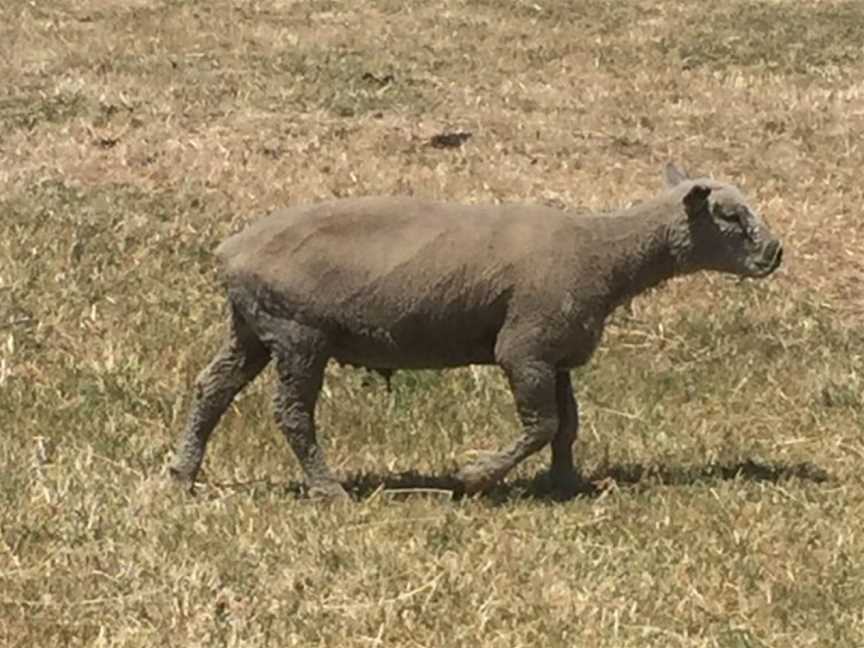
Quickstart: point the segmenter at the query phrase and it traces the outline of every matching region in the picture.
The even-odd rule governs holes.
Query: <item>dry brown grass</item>
[[[313,1],[206,2],[7,0],[0,11],[0,436],[0,644],[7,646],[696,646],[732,648],[864,645],[864,441],[862,184],[864,109],[864,5],[856,1],[678,2],[441,0],[433,3]],[[584,414],[579,454],[583,472],[598,483],[598,494],[558,503],[545,498],[532,481],[546,458],[531,461],[490,496],[457,503],[436,492],[400,494],[397,487],[431,483],[475,450],[497,446],[516,431],[511,402],[493,369],[398,374],[392,396],[356,371],[332,367],[319,414],[332,463],[352,476],[358,503],[330,506],[297,498],[298,467],[271,423],[268,379],[249,388],[220,426],[205,465],[209,485],[194,499],[165,487],[160,474],[184,416],[189,385],[217,344],[223,312],[209,253],[221,238],[273,206],[341,195],[412,193],[463,201],[537,201],[603,208],[652,195],[667,157],[744,185],[786,243],[786,265],[770,282],[739,284],[720,277],[691,277],[636,302],[636,318],[617,318],[592,366],[574,373]],[[456,151],[428,147],[428,137],[447,129],[469,130],[474,136]]]

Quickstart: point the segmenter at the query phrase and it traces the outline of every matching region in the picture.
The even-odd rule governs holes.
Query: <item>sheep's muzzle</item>
[[[775,271],[781,264],[783,252],[783,247],[781,242],[776,239],[771,239],[763,248],[761,256],[755,263],[755,276],[762,277],[769,275]]]

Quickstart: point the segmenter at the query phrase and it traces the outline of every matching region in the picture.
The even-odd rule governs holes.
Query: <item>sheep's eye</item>
[[[718,208],[715,213],[719,219],[736,226],[740,229],[742,234],[751,241],[756,241],[756,233],[749,218],[746,210],[742,209],[735,209],[730,211],[726,211]]]
[[[748,212],[741,210],[737,212],[737,221],[742,230],[744,236],[752,242],[756,242],[757,238],[757,233],[752,218],[750,218]]]

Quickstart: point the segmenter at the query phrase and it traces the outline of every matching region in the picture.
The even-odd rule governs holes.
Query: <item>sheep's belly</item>
[[[328,339],[331,354],[338,362],[380,368],[405,369],[431,369],[462,366],[470,364],[489,364],[494,362],[494,350],[498,330],[477,326],[448,326],[438,321],[437,326],[405,325],[386,329],[337,327],[328,331]]]

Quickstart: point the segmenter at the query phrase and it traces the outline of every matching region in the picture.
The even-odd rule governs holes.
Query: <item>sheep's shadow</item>
[[[614,464],[600,469],[585,477],[572,492],[565,493],[552,489],[544,472],[532,478],[519,478],[508,480],[495,486],[480,497],[491,503],[502,503],[523,499],[551,502],[558,502],[580,497],[594,498],[623,487],[645,490],[655,486],[692,486],[706,483],[735,480],[758,482],[780,482],[793,479],[819,483],[828,481],[831,477],[825,470],[810,462],[796,463],[769,463],[746,460],[734,462],[705,464],[700,466],[646,466],[642,464]],[[459,482],[450,476],[424,474],[412,471],[387,474],[367,473],[351,475],[342,482],[347,492],[356,500],[364,500],[383,494],[393,497],[438,496],[457,499],[461,498]],[[288,495],[306,497],[306,489],[302,483],[294,481],[276,483],[265,481],[266,487],[279,490]],[[263,482],[213,484],[221,488],[244,489]]]
[[[523,499],[546,501],[564,501],[579,497],[595,498],[615,489],[626,488],[649,489],[653,486],[691,486],[704,483],[737,480],[759,482],[779,482],[795,479],[819,483],[828,481],[830,477],[825,470],[809,462],[791,464],[781,463],[768,463],[747,460],[729,463],[714,463],[698,466],[646,466],[642,464],[621,464],[611,465],[584,477],[572,492],[563,493],[552,488],[545,473],[541,473],[532,478],[515,478],[496,485],[481,496],[494,503]],[[457,499],[461,497],[459,483],[451,477],[421,474],[409,471],[390,475],[365,474],[352,476],[343,483],[354,498],[364,499],[382,491],[395,496],[408,496],[418,494],[450,494]]]

